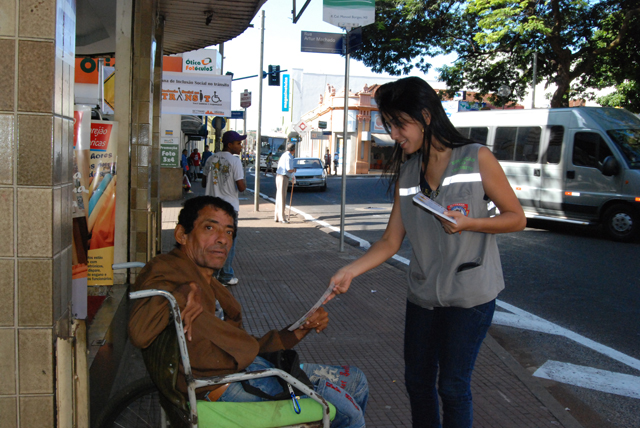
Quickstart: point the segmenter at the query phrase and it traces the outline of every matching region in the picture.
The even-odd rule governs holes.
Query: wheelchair
[[[321,427],[328,428],[336,413],[335,407],[310,388],[289,374],[279,369],[271,369],[194,379],[191,367],[178,304],[171,293],[161,290],[144,290],[129,293],[130,300],[160,296],[168,299],[173,321],[142,353],[150,377],[132,383],[111,400],[99,419],[98,428],[124,427],[183,428],[264,428],[287,427],[311,428]],[[294,396],[289,400],[253,402],[248,403],[200,401],[196,399],[196,389],[207,386],[224,384],[271,376],[277,376],[309,398],[298,398]],[[181,361],[188,387],[188,400],[176,387],[178,368]]]

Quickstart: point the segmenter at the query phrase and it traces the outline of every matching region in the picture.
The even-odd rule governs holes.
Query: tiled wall
[[[71,156],[73,132],[73,87],[75,24],[75,2],[70,0],[0,0],[0,237],[0,364],[0,427],[54,427],[55,386],[54,369],[54,345],[56,335],[67,335],[71,280],[71,222],[72,180]]]
[[[154,66],[155,52],[152,47],[156,49],[161,49],[155,41],[156,18],[155,3],[151,0],[143,0],[135,3],[134,15],[132,97],[131,153],[130,226],[130,260],[146,262],[149,249],[148,243],[151,232],[150,228],[149,215],[157,204],[157,196],[152,195],[153,133],[154,113],[153,109],[154,99]],[[158,183],[154,183],[154,189]]]

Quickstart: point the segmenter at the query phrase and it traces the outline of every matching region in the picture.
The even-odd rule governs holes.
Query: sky
[[[306,53],[300,51],[301,31],[336,33],[344,33],[343,29],[322,21],[323,0],[312,0],[296,24],[293,24],[291,11],[294,0],[268,0],[261,10],[265,10],[265,22],[263,70],[268,71],[268,65],[279,65],[281,70],[302,69],[308,73],[340,75],[345,76],[345,58],[337,54]],[[224,44],[223,74],[231,70],[235,78],[259,74],[261,28],[261,12],[258,12],[252,22],[253,26],[236,38]],[[284,114],[281,110],[281,87],[269,86],[266,78],[263,83],[262,133],[268,132],[282,124]],[[240,94],[246,89],[252,92],[252,106],[247,109],[248,129],[253,130],[257,129],[259,91],[257,78],[236,81],[232,82],[232,110],[240,110]],[[350,59],[350,76],[390,76],[387,74],[376,74],[358,60]],[[436,80],[437,74],[435,69],[446,63],[452,62],[455,57],[450,56],[431,59],[433,67],[428,75],[415,71],[410,74],[430,80]],[[231,129],[242,129],[242,121],[231,121]],[[297,0],[296,4],[299,9],[304,4],[304,0]],[[373,77],[371,83],[376,83]]]

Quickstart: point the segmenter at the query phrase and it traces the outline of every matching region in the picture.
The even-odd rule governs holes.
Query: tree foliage
[[[377,0],[377,22],[363,29],[363,49],[353,55],[378,72],[385,71],[391,74],[408,74],[414,66],[426,73],[431,66],[427,59],[440,54],[454,52],[459,56],[455,62],[440,69],[440,77],[453,91],[465,88],[477,91],[479,96],[493,94],[502,84],[512,88],[511,98],[500,100],[494,95],[492,101],[498,103],[522,99],[530,88],[533,77],[533,54],[537,53],[537,81],[557,85],[551,100],[551,107],[567,106],[570,98],[579,97],[595,98],[592,90],[631,82],[620,88],[620,96],[630,93],[624,89],[639,82],[640,0],[389,0]],[[640,109],[636,96],[623,102],[635,112]]]

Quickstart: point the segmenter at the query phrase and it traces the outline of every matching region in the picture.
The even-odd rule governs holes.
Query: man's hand
[[[184,326],[184,332],[188,340],[192,341],[192,325],[195,319],[204,311],[201,302],[201,291],[199,287],[194,281],[189,284],[190,290],[187,296],[187,304],[181,314]]]
[[[293,332],[299,340],[306,336],[310,331],[315,330],[317,334],[327,328],[329,322],[329,318],[328,314],[324,308],[320,307],[308,318],[306,322]]]

